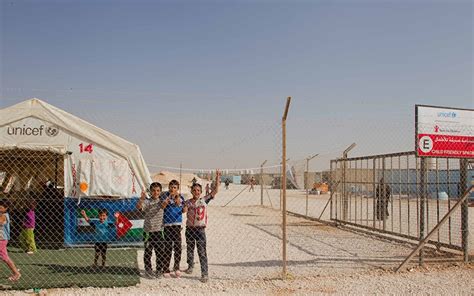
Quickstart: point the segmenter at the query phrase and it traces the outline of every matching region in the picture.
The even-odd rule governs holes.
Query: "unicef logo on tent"
[[[59,131],[59,129],[55,126],[50,126],[46,128],[46,135],[50,137],[54,137],[58,135]]]

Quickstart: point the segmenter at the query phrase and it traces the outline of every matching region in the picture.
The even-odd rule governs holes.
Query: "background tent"
[[[185,185],[186,186],[191,187],[193,178],[195,178],[197,182],[203,186],[205,186],[206,182],[209,182],[200,178],[196,175],[191,173],[182,173],[180,177],[179,171],[178,173],[174,173],[167,171],[161,171],[158,173],[153,174],[151,178],[153,182],[158,182],[162,184],[163,188],[167,188],[168,185],[170,181],[174,179],[180,181],[181,179],[181,189],[182,191],[186,191]]]

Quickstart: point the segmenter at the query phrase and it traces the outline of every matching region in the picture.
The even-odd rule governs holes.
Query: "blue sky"
[[[287,96],[293,96],[288,121],[288,156],[300,160],[310,154],[319,153],[323,156],[313,162],[313,170],[328,166],[327,160],[338,156],[352,141],[358,144],[352,155],[406,151],[414,149],[414,104],[423,104],[473,108],[473,1],[13,1],[1,1],[0,108],[33,97],[37,97],[138,144],[149,164],[198,168],[225,167],[230,168],[255,167],[267,158],[271,164],[277,162],[280,155],[280,121]]]

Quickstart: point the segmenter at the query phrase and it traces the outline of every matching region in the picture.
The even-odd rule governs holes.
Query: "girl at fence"
[[[23,228],[20,234],[20,243],[22,248],[26,253],[30,255],[36,252],[36,247],[34,235],[35,223],[35,215],[36,201],[31,199],[28,204],[28,209],[24,217],[23,224]]]
[[[216,196],[220,182],[220,173],[217,169],[216,174],[216,184],[210,193],[204,197],[200,197],[202,192],[202,188],[200,184],[194,184],[191,189],[191,192],[193,197],[185,202],[185,208],[187,212],[186,232],[185,233],[187,248],[187,260],[188,268],[185,272],[190,275],[193,271],[194,261],[194,250],[196,245],[197,250],[201,267],[201,282],[208,282],[208,263],[206,245],[206,236],[205,229],[207,225],[208,216],[207,209],[207,204]]]
[[[11,269],[12,275],[8,279],[13,282],[19,280],[21,276],[19,269],[17,269],[14,263],[9,257],[7,250],[7,245],[10,238],[10,217],[8,213],[8,203],[4,200],[0,200],[0,257],[7,265]]]

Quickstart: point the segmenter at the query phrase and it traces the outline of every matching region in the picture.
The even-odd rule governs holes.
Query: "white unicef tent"
[[[64,196],[71,197],[93,196],[125,198],[138,195],[151,181],[149,172],[138,146],[66,112],[38,99],[34,98],[0,110],[0,152],[20,150],[24,151],[46,151],[53,152],[63,157],[64,175]],[[18,171],[26,171],[26,167]]]

